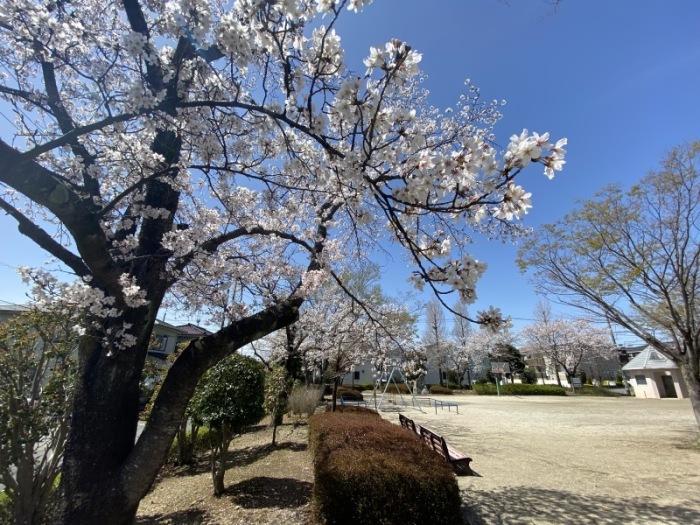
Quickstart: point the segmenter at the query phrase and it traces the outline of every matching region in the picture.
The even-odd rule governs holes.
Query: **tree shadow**
[[[287,450],[298,452],[307,450],[308,446],[306,443],[282,442],[274,445],[270,444],[259,445],[235,450],[229,450],[227,458],[227,463],[228,467],[239,467],[249,465],[263,458],[276,451]]]
[[[242,467],[250,465],[276,451],[285,450],[289,450],[295,452],[302,452],[308,449],[307,443],[287,442],[279,442],[275,445],[269,444],[260,445],[231,450],[228,451],[226,460],[227,468]],[[210,457],[209,453],[198,454],[191,464],[179,466],[168,466],[163,472],[162,476],[176,476],[180,477],[191,476],[195,476],[210,471]]]
[[[675,505],[667,505],[652,502],[643,498],[614,498],[602,496],[584,496],[564,491],[519,487],[512,487],[491,491],[469,489],[462,491],[462,501],[466,503],[463,509],[463,516],[467,525],[490,525],[495,524],[522,525],[541,522],[546,523],[574,523],[582,525],[661,523],[668,525],[678,525],[692,523],[700,523],[700,497],[695,501],[688,501]]]
[[[135,521],[136,525],[203,525],[208,522],[207,514],[204,510],[195,508],[164,514],[157,514],[137,517]]]
[[[232,502],[244,508],[297,508],[310,502],[313,484],[309,482],[289,478],[254,477],[232,485],[225,492],[232,496]]]

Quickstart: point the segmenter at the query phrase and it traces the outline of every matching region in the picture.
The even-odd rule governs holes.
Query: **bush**
[[[401,394],[406,395],[412,393],[410,388],[408,384],[402,383],[395,383],[391,382],[386,390],[387,393],[396,394]],[[381,386],[381,391],[383,391],[386,385]]]
[[[523,384],[533,385],[537,384],[537,374],[535,369],[531,367],[527,367],[521,374],[521,380]]]
[[[211,462],[212,478],[215,495],[223,494],[227,452],[234,435],[242,432],[244,428],[261,420],[265,414],[263,406],[265,377],[262,364],[250,357],[239,354],[232,354],[207,371],[200,381],[190,402],[189,408],[194,419],[207,425],[210,429],[209,440],[212,449]]]
[[[208,427],[198,427],[197,432],[196,439],[192,442],[192,434],[190,429],[185,432],[185,438],[188,443],[192,443],[192,457],[196,455],[203,454],[209,451],[210,447],[209,445],[211,436],[209,435],[210,431]],[[171,445],[168,457],[169,461],[181,465],[189,462],[181,462],[178,440],[179,438],[177,434]]]
[[[370,408],[354,405],[336,405],[335,412],[346,413],[353,413],[367,415],[381,418],[381,415],[376,411]],[[331,403],[326,404],[326,412],[332,412],[333,408]]]
[[[605,397],[621,397],[621,395],[608,389],[590,385],[584,385],[583,388],[576,390],[576,395],[583,395]]]
[[[2,500],[3,510],[9,504],[14,524],[38,525],[48,520],[56,500],[55,483],[59,477],[63,452],[68,431],[76,364],[73,354],[79,340],[74,326],[81,320],[68,310],[48,308],[26,311],[0,325],[0,483],[6,487]]]
[[[354,401],[363,401],[363,395],[361,391],[348,387],[338,387],[337,392],[337,398],[339,401],[342,396],[345,400]]]
[[[501,395],[558,395],[563,396],[567,395],[565,389],[556,385],[504,384],[499,386]],[[497,395],[497,390],[495,384],[474,384],[474,392],[481,395]]]
[[[411,433],[382,419],[364,414],[341,414],[337,413],[316,414],[309,422],[309,440],[314,466],[315,481],[313,492],[313,506],[317,521],[332,525],[435,523],[454,525],[461,523],[459,490],[454,475],[447,463]]]
[[[374,384],[372,383],[355,383],[353,388],[357,390],[362,391],[373,390],[374,388]]]
[[[453,393],[451,389],[438,385],[433,385],[429,387],[429,392],[434,395],[452,395]]]
[[[291,414],[309,417],[314,414],[317,407],[322,396],[323,387],[312,385],[313,386],[296,385],[290,394],[288,400],[288,409]]]

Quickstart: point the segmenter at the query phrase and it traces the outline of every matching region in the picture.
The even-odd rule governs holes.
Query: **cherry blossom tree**
[[[14,124],[0,136],[0,208],[17,222],[18,230],[55,258],[56,267],[25,269],[25,279],[35,282],[38,301],[78,304],[86,311],[78,350],[79,368],[61,481],[64,498],[56,523],[120,525],[132,522],[140,500],[152,485],[199,378],[209,368],[239,348],[295,321],[304,298],[328,281],[341,285],[338,262],[347,257],[359,258],[390,238],[402,246],[414,269],[412,281],[444,298],[453,290],[466,302],[474,301],[476,283],[486,266],[467,253],[474,231],[505,239],[521,235],[519,220],[530,208],[530,195],[517,182],[524,169],[538,163],[548,177],[562,168],[565,140],[551,142],[548,134],[520,132],[500,151],[491,130],[500,117],[500,103],[483,103],[479,90],[468,83],[456,106],[442,110],[432,107],[419,68],[421,54],[398,40],[371,48],[359,73],[346,66],[336,20],[345,10],[358,11],[369,0],[267,1],[159,0],[65,1],[2,0],[0,11],[0,90],[4,113]],[[174,362],[156,398],[145,429],[135,444],[140,378],[156,316],[168,298],[178,298],[182,308],[222,327],[215,333],[192,341]],[[499,325],[501,318],[488,311],[475,316],[480,323]],[[74,280],[57,280],[68,271]]]
[[[325,374],[333,380],[333,406],[335,406],[336,394],[343,377],[361,363],[370,363],[379,369],[384,361],[408,351],[413,337],[415,320],[402,304],[393,302],[389,297],[385,296],[377,282],[378,275],[376,267],[369,266],[355,271],[343,279],[343,288],[326,286],[309,297],[301,312],[299,322],[307,336],[298,348],[305,357],[308,368],[316,368],[322,364]]]
[[[470,366],[474,363],[476,357],[474,354],[477,350],[474,346],[470,344],[473,338],[474,329],[472,325],[468,320],[468,314],[466,305],[458,301],[453,307],[454,312],[451,333],[452,337],[448,349],[448,363],[451,369],[454,370],[458,378],[458,387],[461,388],[464,374],[468,373],[468,382],[471,386]]]
[[[598,358],[616,359],[616,350],[609,333],[606,329],[595,326],[587,320],[544,319],[524,328],[521,333],[531,349],[535,352],[543,356],[554,364],[558,383],[561,387],[561,380],[558,373],[559,367],[563,369],[569,382],[576,374],[581,364],[585,362],[591,362]]]

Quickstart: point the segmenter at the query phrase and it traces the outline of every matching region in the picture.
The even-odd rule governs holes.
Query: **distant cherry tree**
[[[598,358],[615,359],[617,354],[609,333],[606,328],[597,327],[588,321],[579,319],[575,320],[555,319],[541,320],[523,329],[521,334],[531,350],[547,359],[554,365],[557,381],[561,385],[558,369],[563,369],[569,382],[575,377],[583,363],[592,362]]]

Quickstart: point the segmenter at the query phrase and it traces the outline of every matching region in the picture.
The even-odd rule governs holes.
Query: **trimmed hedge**
[[[363,524],[404,525],[411,523],[436,523],[454,525],[461,524],[460,497],[456,479],[449,465],[411,433],[382,419],[364,414],[340,413],[315,414],[309,421],[309,441],[314,467],[313,509],[316,521],[330,525],[359,525]]]
[[[557,385],[540,385],[518,384],[504,384],[499,387],[501,395],[546,395],[567,396],[566,389]],[[474,384],[473,391],[479,395],[497,395],[497,390],[495,384]]]
[[[339,403],[342,395],[346,400],[355,401],[361,401],[364,399],[361,391],[348,387],[338,387],[337,392],[337,398]]]
[[[403,383],[395,383],[391,382],[386,390],[387,393],[394,394],[411,394],[410,388],[407,384]],[[378,388],[378,393],[382,392],[386,386],[384,383],[379,390]]]
[[[376,417],[382,419],[379,413],[372,409],[361,406],[353,405],[341,405],[337,404],[335,408],[335,412],[346,413],[358,413],[372,417]],[[333,408],[331,403],[326,404],[326,412],[332,412]]]
[[[430,394],[439,395],[452,395],[453,391],[450,389],[446,387],[438,385],[430,385],[429,390]]]
[[[578,388],[576,390],[576,395],[582,395],[604,397],[622,397],[622,394],[608,390],[607,388],[599,387],[591,385],[584,385],[582,389]]]

